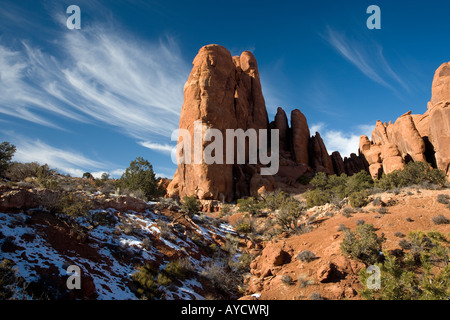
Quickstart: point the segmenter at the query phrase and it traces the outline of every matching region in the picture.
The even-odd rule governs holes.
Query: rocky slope
[[[299,300],[310,299],[312,293],[318,293],[322,299],[340,300],[345,299],[357,300],[362,299],[358,292],[362,287],[358,273],[365,265],[358,261],[346,256],[341,252],[340,247],[344,234],[340,229],[342,225],[354,230],[361,219],[367,224],[373,224],[378,235],[383,234],[387,237],[382,249],[390,251],[400,250],[398,232],[406,235],[411,231],[428,231],[437,230],[448,237],[450,232],[450,225],[437,225],[431,221],[433,217],[441,214],[450,217],[450,207],[438,202],[436,197],[441,194],[450,196],[450,190],[429,190],[413,188],[406,188],[397,194],[391,193],[376,194],[372,197],[381,199],[378,205],[370,204],[358,211],[354,210],[352,214],[344,214],[346,209],[339,209],[331,204],[310,209],[304,219],[310,223],[311,232],[289,237],[281,236],[260,244],[261,248],[260,253],[251,264],[251,276],[247,280],[246,296],[241,298],[255,300],[255,296],[262,300]],[[310,262],[301,261],[297,254],[306,250],[311,251],[316,257]],[[380,214],[382,207],[387,208],[386,213]],[[286,282],[286,277],[291,280]]]
[[[100,193],[90,195],[82,194],[86,200],[94,204],[95,209],[89,211],[88,215],[73,220],[64,215],[47,210],[44,199],[56,199],[56,192],[41,188],[25,189],[2,184],[0,190],[0,262],[6,259],[11,262],[16,273],[17,281],[14,288],[14,299],[64,299],[135,300],[141,297],[137,293],[137,286],[132,277],[141,266],[148,265],[157,272],[172,262],[184,261],[190,270],[190,275],[184,278],[176,278],[168,285],[161,284],[158,289],[160,299],[178,299],[233,298],[233,293],[219,291],[212,283],[221,277],[211,271],[218,261],[226,261],[227,257],[238,259],[240,255],[240,249],[225,251],[223,247],[234,241],[241,242],[232,227],[223,222],[203,216],[196,215],[191,219],[184,218],[172,204],[147,202],[131,197],[108,197]],[[66,269],[71,265],[79,266],[81,273],[81,290],[69,290],[65,284],[69,276]],[[226,264],[216,267],[223,275],[227,267]],[[232,273],[228,269],[227,277],[231,278]]]

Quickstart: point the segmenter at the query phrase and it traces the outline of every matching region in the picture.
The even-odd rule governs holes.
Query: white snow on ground
[[[131,275],[136,271],[135,266],[131,264],[127,265],[121,264],[112,253],[113,248],[121,248],[128,251],[143,262],[163,258],[163,254],[150,244],[144,245],[143,240],[158,236],[164,245],[178,251],[186,249],[191,252],[198,253],[197,246],[189,237],[185,240],[178,238],[174,232],[167,234],[168,240],[162,237],[157,221],[170,222],[164,215],[157,215],[150,211],[143,214],[134,212],[120,213],[113,209],[91,211],[91,214],[102,212],[108,213],[114,222],[112,225],[100,225],[89,231],[90,245],[101,257],[100,261],[79,256],[76,252],[66,251],[63,255],[55,250],[32,226],[24,223],[27,217],[24,213],[12,214],[0,213],[0,232],[5,236],[0,241],[1,246],[7,237],[12,237],[15,245],[21,247],[10,253],[0,251],[0,260],[7,259],[13,261],[20,277],[29,283],[38,280],[39,270],[52,268],[52,273],[56,273],[55,276],[67,277],[66,268],[70,265],[76,265],[80,267],[82,275],[87,273],[93,279],[98,299],[108,300],[121,299],[119,300],[138,299],[128,286],[131,281]],[[183,280],[181,286],[171,291],[167,288],[161,288],[166,294],[166,299],[205,299],[195,291],[203,289],[201,283],[194,279]],[[196,230],[205,240],[212,241],[212,234],[224,237],[228,234],[237,235],[230,225],[222,223],[219,227],[208,226],[210,227],[199,226]],[[198,260],[190,256],[190,261],[197,272],[201,272],[205,265],[213,258],[202,256]],[[134,228],[133,232],[126,234],[122,231],[125,225],[130,225]],[[85,220],[79,219],[80,224],[88,227],[89,223]],[[30,237],[35,239],[23,239],[24,234]]]

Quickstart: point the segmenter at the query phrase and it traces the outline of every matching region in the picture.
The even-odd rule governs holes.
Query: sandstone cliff
[[[384,123],[378,121],[372,135],[372,141],[366,136],[362,136],[360,140],[360,150],[369,164],[369,170],[373,178],[379,178],[383,172],[387,174],[403,168],[407,162],[414,161],[428,162],[431,166],[445,171],[450,181],[450,108],[450,67],[449,63],[445,63],[436,70],[432,86],[432,95],[431,100],[428,104],[428,110],[422,115],[413,115],[409,112],[399,117],[395,122]]]
[[[225,129],[241,129],[245,131],[249,129],[279,129],[280,164],[278,172],[275,176],[261,176],[261,164],[179,164],[173,180],[167,188],[169,197],[177,196],[194,195],[203,200],[213,199],[227,201],[272,190],[282,185],[297,186],[299,177],[321,171],[330,174],[347,172],[344,162],[340,163],[340,171],[335,170],[333,162],[319,133],[311,137],[306,118],[300,110],[292,110],[290,128],[286,112],[279,107],[273,122],[269,123],[264,98],[262,92],[257,63],[253,54],[247,51],[238,56],[232,57],[228,50],[218,45],[208,45],[200,49],[193,62],[193,68],[184,88],[184,101],[181,112],[179,129],[187,129],[193,137],[195,121],[201,120],[203,124],[221,131],[225,137]],[[361,165],[358,171],[358,163],[353,163],[353,159],[346,159],[353,173],[366,169]],[[204,141],[202,149],[212,142]],[[194,141],[191,150],[193,159]],[[178,142],[183,142],[181,136]],[[225,161],[225,146],[223,156]]]

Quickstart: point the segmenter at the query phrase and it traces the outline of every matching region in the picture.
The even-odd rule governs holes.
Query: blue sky
[[[0,141],[9,141],[19,147],[14,160],[46,163],[64,173],[79,177],[85,170],[99,175],[107,171],[117,178],[135,157],[141,156],[149,160],[157,174],[171,178],[176,168],[170,159],[171,134],[178,126],[183,97],[183,86],[189,75],[193,58],[202,46],[213,43],[224,45],[234,56],[250,49],[257,58],[267,108],[272,121],[278,106],[288,113],[297,107],[306,115],[311,131],[321,133],[330,154],[338,149],[344,156],[357,151],[360,134],[370,135],[377,120],[393,121],[405,112],[424,113],[431,95],[431,85],[434,72],[442,63],[450,60],[450,51],[448,15],[450,3],[444,0],[408,1],[245,1],[74,1],[2,0],[0,12]],[[381,30],[369,30],[366,26],[368,6],[373,4],[381,8]],[[66,8],[74,4],[81,8],[81,30],[68,30]]]

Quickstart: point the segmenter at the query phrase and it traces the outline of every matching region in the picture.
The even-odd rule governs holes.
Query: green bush
[[[369,194],[368,190],[373,187],[373,181],[370,175],[366,171],[362,171],[349,177],[345,174],[338,176],[336,175],[328,176],[324,173],[320,172],[311,180],[311,183],[316,189],[308,191],[306,196],[308,208],[334,202],[338,203],[343,199],[352,195],[352,194],[359,193],[358,195],[354,195],[355,200],[355,204],[360,205],[363,193],[363,191]],[[359,195],[359,199],[355,199],[358,197]]]
[[[13,265],[11,261],[4,259],[0,264],[0,300],[5,300],[9,299],[13,296],[14,292],[14,286],[16,282],[16,278],[15,273],[13,269]]]
[[[369,275],[364,267],[360,272],[360,281],[365,287],[360,293],[363,298],[373,300],[447,300],[450,295],[450,251],[448,247],[443,245],[448,243],[445,236],[435,231],[425,233],[420,231],[409,233],[408,238],[409,242],[403,238],[401,248],[407,252],[397,257],[388,252],[384,252],[385,258],[385,262],[377,264],[381,272],[381,286],[379,290],[370,290],[366,286]]]
[[[307,262],[308,263],[316,259],[316,257],[314,253],[308,250],[305,250],[297,254],[297,259],[303,262]]]
[[[81,196],[77,194],[72,192],[68,192],[61,197],[57,206],[59,213],[64,214],[71,218],[86,217],[89,215],[89,211],[93,209],[93,206],[90,201]]]
[[[283,191],[277,191],[279,192],[272,193],[267,196],[265,200],[265,207],[266,207],[271,210],[274,211],[280,208],[284,201],[285,202],[290,197],[288,194]]]
[[[176,261],[171,261],[173,262],[169,262],[163,269],[162,272],[167,275],[170,279],[176,280],[177,279],[182,280],[186,278],[187,274],[187,270],[184,269],[183,265]]]
[[[222,217],[230,215],[231,211],[232,208],[230,204],[226,204],[224,203],[221,208],[220,212],[220,216]]]
[[[26,163],[15,162],[11,164],[11,165],[8,169],[5,175],[6,177],[12,181],[24,181],[26,178],[31,177],[37,177],[38,171],[40,167],[40,164],[36,162]]]
[[[380,238],[375,232],[372,224],[364,224],[357,226],[355,233],[349,229],[344,230],[344,238],[340,246],[342,253],[346,255],[349,255],[353,258],[359,260],[368,265],[378,262],[382,257],[381,253],[382,249],[382,243],[386,240],[383,233]]]
[[[183,199],[181,207],[181,211],[191,217],[199,212],[201,205],[200,201],[194,196],[185,196]]]
[[[404,169],[395,171],[387,175],[383,175],[381,179],[375,182],[375,186],[383,190],[388,190],[415,185],[436,185],[443,186],[446,182],[446,176],[444,171],[431,168],[427,163],[421,162],[411,162],[406,165]]]
[[[262,211],[264,205],[265,204],[252,197],[249,197],[244,199],[239,199],[237,202],[239,207],[238,211],[248,213],[253,216],[260,215]]]
[[[253,230],[251,222],[247,219],[248,220],[242,220],[237,222],[236,227],[236,231],[239,233],[248,234],[252,232]]]
[[[1,143],[0,144],[0,177],[4,176],[4,175],[8,169],[11,165],[11,161],[16,151],[16,147],[8,142],[3,142]]]
[[[83,172],[82,178],[85,179],[92,179],[92,180],[94,179],[93,175],[89,172],[85,172],[84,174]]]
[[[324,205],[331,202],[331,197],[332,195],[330,191],[319,189],[315,189],[313,190],[309,190],[306,195],[307,205],[308,208],[312,208],[316,206],[319,206]]]
[[[139,190],[142,191],[147,200],[156,199],[164,194],[163,190],[158,186],[159,179],[156,178],[152,165],[146,160],[140,157],[130,163],[130,165],[123,174],[120,179],[120,184],[121,188],[126,189],[133,191]]]
[[[281,204],[278,213],[275,217],[276,221],[280,226],[283,231],[291,232],[296,232],[301,229],[301,225],[298,221],[300,217],[304,214],[304,209],[301,204],[301,203],[296,200],[292,197],[287,197]]]
[[[160,293],[158,289],[158,285],[154,278],[157,276],[157,271],[149,265],[147,263],[144,267],[140,267],[133,275],[132,273],[132,279],[136,287],[136,291],[139,297],[146,299],[153,300],[159,297]]]
[[[351,193],[349,196],[349,204],[354,208],[360,208],[366,206],[369,202],[368,198],[369,194],[370,193],[366,190],[362,190],[364,191],[359,191]]]

